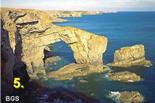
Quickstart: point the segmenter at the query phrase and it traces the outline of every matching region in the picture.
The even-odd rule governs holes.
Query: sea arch
[[[103,64],[102,58],[103,54],[106,50],[107,44],[108,41],[106,37],[93,34],[83,30],[71,27],[54,27],[50,29],[49,29],[46,31],[41,35],[35,36],[30,38],[28,37],[27,39],[25,38],[26,41],[23,40],[23,44],[25,45],[29,45],[29,48],[23,48],[25,52],[23,54],[23,60],[27,65],[28,74],[30,74],[30,77],[36,77],[39,73],[46,75],[45,70],[43,64],[44,52],[43,54],[44,49],[48,44],[55,43],[60,41],[64,41],[71,49],[73,53],[74,58],[76,63],[81,64],[93,64],[91,65]],[[24,46],[22,47],[26,47],[28,46]]]

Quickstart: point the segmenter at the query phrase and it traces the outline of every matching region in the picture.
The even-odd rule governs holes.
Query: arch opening
[[[71,49],[64,41],[60,41],[55,43],[54,43],[47,46],[48,47],[48,51],[47,49],[44,49],[44,61],[46,69],[46,73],[47,72],[55,71],[66,65],[71,63],[75,63],[75,61],[72,50]]]

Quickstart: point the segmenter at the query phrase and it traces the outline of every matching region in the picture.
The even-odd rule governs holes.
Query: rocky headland
[[[102,64],[102,54],[105,52],[107,44],[107,38],[103,36],[98,36],[92,33],[87,32],[76,28],[70,27],[62,27],[52,24],[52,21],[49,14],[43,11],[32,10],[6,9],[2,9],[1,14],[2,12],[2,16],[1,18],[2,22],[2,26],[4,33],[2,33],[2,38],[4,35],[8,35],[9,42],[10,48],[13,54],[12,55],[16,53],[19,59],[26,64],[28,73],[31,78],[35,78],[39,77],[36,75],[45,75],[44,64],[43,60],[44,58],[44,50],[49,44],[54,43],[59,41],[63,41],[72,49],[74,57],[76,61],[76,63],[81,64]],[[5,42],[6,41],[3,42],[2,40],[2,46]]]
[[[63,18],[68,17],[80,17],[84,15],[96,15],[104,13],[109,13],[110,11],[109,12],[103,11],[105,12],[101,11],[59,11],[61,10],[58,11],[54,10],[56,11],[51,10],[53,11],[47,10],[49,11],[45,11],[50,17],[50,19],[54,22],[62,22],[67,21]]]
[[[76,15],[93,14],[88,12],[84,13],[68,12],[60,12],[58,11],[52,14],[50,11],[50,16],[47,11],[24,9],[2,8],[0,12],[1,12],[1,29],[2,27],[1,34],[2,40],[1,45],[2,53],[1,51],[2,58],[1,62],[2,74],[2,86],[6,91],[3,91],[4,95],[7,95],[13,91],[13,76],[21,77],[25,84],[29,79],[36,79],[48,77],[46,72],[44,62],[45,64],[45,52],[50,44],[55,43],[60,41],[64,41],[71,49],[76,63],[75,65],[90,65],[93,66],[98,65],[102,66],[100,69],[102,72],[103,66],[102,55],[106,51],[107,43],[108,42],[107,38],[103,36],[99,36],[94,34],[77,28],[69,27],[62,27],[54,25],[53,22],[55,22],[55,18],[64,17],[69,17],[65,15],[67,15],[75,17]],[[86,73],[92,73],[98,69],[92,68],[90,72]],[[83,66],[79,69],[82,71],[83,67],[86,68]],[[51,16],[55,14],[57,16]],[[9,88],[6,90],[5,87]]]
[[[126,67],[137,66],[141,66],[150,67],[152,65],[151,62],[152,61],[146,60],[145,56],[145,52],[144,45],[140,44],[139,45],[135,45],[126,47],[123,47],[118,50],[115,51],[114,55],[114,59],[113,63],[108,64],[109,66],[116,67]]]

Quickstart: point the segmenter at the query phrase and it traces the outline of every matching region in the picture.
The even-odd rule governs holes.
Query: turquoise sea
[[[119,12],[117,13],[112,13],[97,15],[86,15],[79,18],[64,18],[68,20],[65,22],[60,23],[56,23],[57,25],[64,26],[70,26],[79,28],[87,31],[92,32],[98,35],[102,35],[108,37],[108,45],[106,53],[105,53],[103,58],[104,62],[104,64],[112,62],[113,58],[113,54],[115,50],[120,48],[120,47],[133,45],[136,44],[144,44],[145,48],[146,58],[152,61],[153,65],[152,67],[146,68],[130,68],[127,70],[134,72],[138,74],[143,78],[144,78],[144,81],[133,83],[125,83],[113,81],[109,80],[106,76],[106,74],[97,74],[89,75],[86,77],[81,77],[66,81],[58,81],[51,79],[47,80],[49,81],[44,81],[45,84],[52,88],[55,87],[62,86],[71,90],[81,92],[86,94],[87,95],[93,96],[103,102],[108,103],[112,103],[115,101],[111,100],[116,98],[110,98],[108,97],[110,92],[113,91],[131,91],[129,90],[139,91],[145,98],[145,102],[148,103],[155,103],[155,12]],[[53,45],[54,55],[57,55],[63,58],[60,62],[56,64],[58,65],[53,67],[56,69],[67,64],[74,62],[74,60],[72,52],[70,48],[63,42],[58,42]],[[80,82],[80,80],[84,80],[87,82]],[[113,69],[118,71],[122,69],[120,69]]]

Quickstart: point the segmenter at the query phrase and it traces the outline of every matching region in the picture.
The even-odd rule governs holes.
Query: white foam
[[[128,82],[135,82],[132,80],[128,80]]]
[[[119,91],[112,91],[110,92],[108,97],[115,101],[115,102],[120,103],[120,100],[119,99],[121,95]]]

